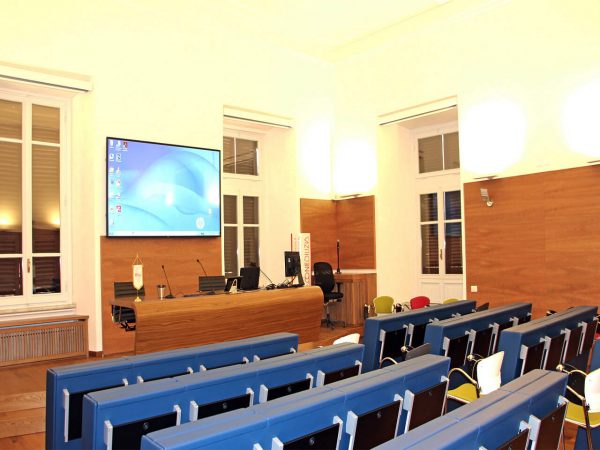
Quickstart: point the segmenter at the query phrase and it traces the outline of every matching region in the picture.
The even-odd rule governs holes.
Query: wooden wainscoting
[[[464,184],[467,285],[468,297],[480,301],[489,301],[495,307],[515,301],[532,301],[534,318],[543,315],[547,309],[562,310],[575,305],[597,305],[600,291],[597,275],[600,263],[600,166],[592,166]],[[480,188],[487,188],[494,205],[488,208],[480,197]],[[470,285],[478,285],[478,293],[470,293]]]

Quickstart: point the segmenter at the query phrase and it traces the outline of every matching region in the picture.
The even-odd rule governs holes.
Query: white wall
[[[311,164],[330,164],[332,102],[330,95],[333,77],[332,65],[240,34],[235,23],[229,23],[208,7],[210,3],[187,0],[172,3],[156,0],[133,1],[107,0],[59,0],[52,2],[6,2],[3,6],[3,25],[0,29],[0,61],[89,75],[94,83],[92,93],[79,95],[74,107],[74,130],[72,155],[73,257],[73,291],[78,313],[90,314],[90,350],[101,350],[99,237],[105,234],[105,181],[104,142],[107,135],[154,141],[222,148],[223,106],[230,105],[290,117],[294,123],[293,143],[286,146],[285,169],[272,172],[268,195],[273,195],[278,214],[270,213],[268,226],[275,242],[283,242],[289,234],[299,232],[299,196],[331,196],[330,170],[315,179],[309,171]],[[282,265],[282,250],[277,253],[277,264]]]
[[[577,109],[586,115],[573,119],[574,124],[590,123],[589,117],[596,117],[600,94],[600,2],[593,0],[562,1],[558,0],[454,0],[429,13],[421,15],[348,50],[346,56],[336,64],[336,119],[334,160],[345,161],[344,171],[334,172],[336,192],[362,191],[357,181],[364,168],[372,162],[374,148],[378,162],[377,184],[374,191],[377,196],[377,262],[379,294],[391,294],[403,302],[418,292],[412,292],[414,269],[405,267],[403,271],[397,258],[406,258],[418,267],[418,245],[397,238],[414,234],[415,225],[405,218],[402,205],[410,188],[403,180],[414,178],[416,169],[406,165],[404,153],[412,149],[402,143],[403,137],[378,135],[377,116],[453,96],[458,98],[462,181],[467,182],[478,176],[492,174],[507,176],[578,166],[600,155],[600,148],[593,134],[594,124],[576,134],[591,136],[576,150],[567,142],[563,129],[565,107],[571,94],[583,85],[597,83],[582,96],[589,101]],[[367,150],[365,157],[355,157],[355,151],[344,142],[361,142]]]

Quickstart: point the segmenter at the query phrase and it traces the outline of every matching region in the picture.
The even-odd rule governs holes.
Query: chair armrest
[[[466,373],[463,369],[459,368],[454,368],[449,371],[448,378],[450,379],[452,375],[452,374],[457,373],[463,376],[468,383],[473,384],[476,388],[478,392],[479,390],[479,386],[477,380],[476,380]]]
[[[386,357],[382,359],[380,363],[380,368],[382,367],[384,362],[386,361],[391,362],[395,365],[399,362],[390,357]]]

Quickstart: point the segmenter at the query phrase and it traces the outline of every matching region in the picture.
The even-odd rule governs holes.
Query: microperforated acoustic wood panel
[[[600,166],[591,166],[464,184],[467,293],[470,299],[489,301],[494,307],[517,301],[533,302],[533,316],[537,318],[543,315],[547,309],[562,310],[574,305],[597,305],[600,291],[597,275],[600,261]],[[495,204],[488,208],[480,197],[480,188],[487,188]],[[470,293],[470,285],[478,285],[478,293]]]

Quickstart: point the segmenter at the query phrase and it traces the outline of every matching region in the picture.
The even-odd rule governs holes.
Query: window
[[[419,171],[420,174],[460,168],[459,151],[458,136],[458,132],[441,134],[418,139]]]
[[[244,138],[228,136],[224,136],[223,143],[223,169],[225,173],[258,176],[258,141]]]
[[[224,258],[225,274],[229,276],[239,274],[240,263],[244,266],[249,266],[253,264],[259,265],[259,217],[258,210],[259,198],[250,196],[223,195],[224,217]]]
[[[260,222],[260,200],[263,182],[259,176],[258,163],[259,150],[263,134],[241,129],[225,128],[223,140],[223,219],[224,223],[223,242],[223,248],[224,268],[226,276],[238,275],[240,268],[254,264],[259,265]]]
[[[68,102],[60,98],[36,97],[15,92],[1,91],[0,96],[0,205],[0,301],[0,307],[65,301],[65,274],[68,268],[65,225],[64,218],[69,216],[66,210],[66,173],[67,123]]]

